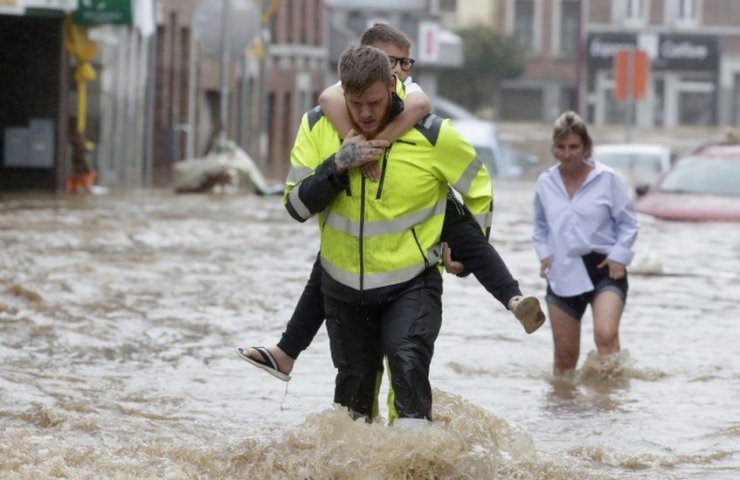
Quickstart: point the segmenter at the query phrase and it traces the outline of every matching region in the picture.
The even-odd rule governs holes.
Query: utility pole
[[[228,98],[229,92],[228,83],[230,68],[230,48],[231,28],[232,24],[231,19],[231,0],[223,0],[221,25],[222,29],[221,44],[220,94],[220,118],[219,149],[225,150],[228,140],[227,130],[228,120]]]

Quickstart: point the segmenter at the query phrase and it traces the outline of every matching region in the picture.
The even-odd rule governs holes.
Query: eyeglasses
[[[392,69],[399,63],[401,68],[404,72],[410,71],[413,67],[415,63],[415,60],[411,58],[399,58],[392,56],[388,56]]]

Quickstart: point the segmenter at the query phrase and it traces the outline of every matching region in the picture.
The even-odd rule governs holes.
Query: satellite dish
[[[202,0],[196,10],[194,16],[193,33],[200,47],[204,53],[211,55],[221,55],[222,36],[225,27],[230,27],[226,30],[231,32],[229,39],[229,54],[233,57],[237,57],[243,54],[244,50],[253,40],[259,31],[260,25],[260,10],[251,0]],[[230,26],[222,25],[223,17],[222,13],[224,4],[229,1],[231,13],[229,17]]]

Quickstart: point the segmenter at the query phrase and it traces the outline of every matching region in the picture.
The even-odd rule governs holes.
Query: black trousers
[[[442,279],[437,267],[431,267],[407,283],[387,289],[377,289],[375,294],[367,297],[361,302],[345,302],[331,296],[324,296],[327,329],[329,334],[332,359],[337,371],[334,402],[349,408],[353,414],[372,418],[375,414],[376,389],[383,370],[382,362],[384,353],[387,358],[395,397],[395,408],[400,418],[425,418],[431,420],[432,394],[429,378],[429,370],[434,350],[434,343],[441,327],[442,317]]]
[[[448,196],[445,217],[440,240],[448,243],[453,253],[453,258],[463,263],[467,271],[472,273],[485,289],[507,308],[510,298],[521,294],[518,283],[512,276],[502,258],[482,233],[480,226],[466,207],[450,192]],[[324,302],[321,290],[321,269],[318,255],[308,281],[290,320],[278,343],[279,347],[293,358],[297,358],[299,354],[309,346],[325,319]]]

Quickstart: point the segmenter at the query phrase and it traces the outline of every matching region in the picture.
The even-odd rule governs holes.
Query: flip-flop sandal
[[[286,382],[290,380],[291,376],[279,371],[278,364],[274,357],[267,348],[259,346],[257,347],[251,347],[259,353],[262,358],[258,360],[250,357],[246,353],[246,351],[240,347],[236,348],[238,355],[244,360],[258,368],[262,369],[277,378]]]

